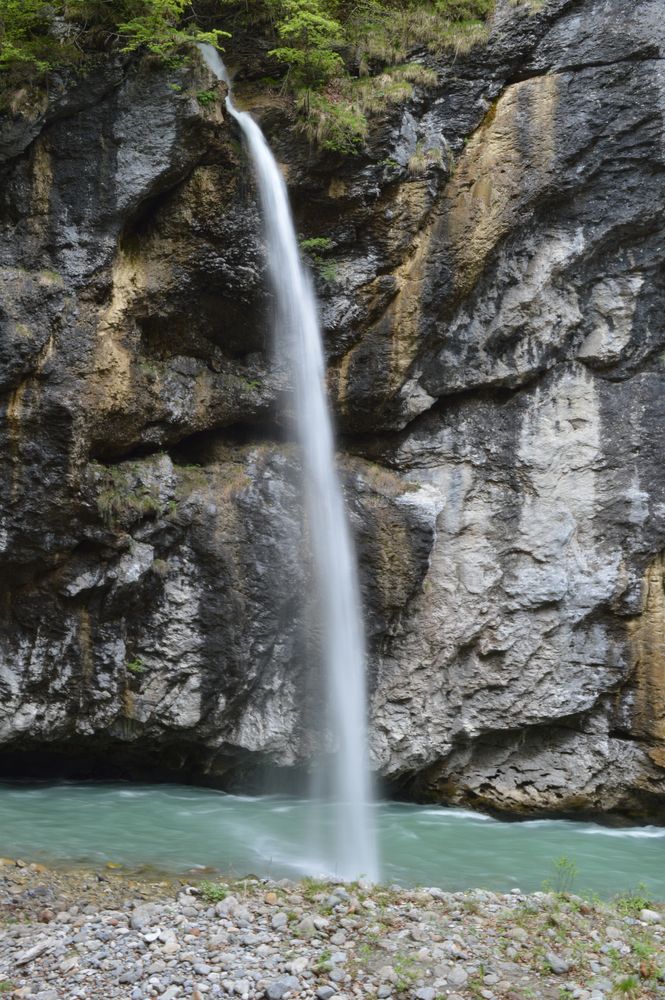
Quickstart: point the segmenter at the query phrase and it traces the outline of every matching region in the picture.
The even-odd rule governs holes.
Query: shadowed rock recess
[[[317,275],[346,494],[360,559],[370,652],[372,754],[378,771],[402,794],[516,812],[620,812],[632,816],[665,818],[665,290],[662,249],[665,238],[665,24],[658,0],[549,0],[538,9],[502,0],[488,43],[464,56],[416,54],[438,73],[438,85],[373,118],[366,152],[344,160],[308,148],[283,100],[250,98],[286,172],[300,233],[333,242],[325,278]],[[42,771],[195,777],[247,789],[264,769],[297,774],[322,739],[315,639],[306,629],[309,565],[292,539],[302,537],[297,456],[279,416],[286,376],[267,339],[270,312],[255,195],[236,129],[219,103],[200,106],[195,93],[215,85],[203,66],[174,70],[130,58],[110,63],[78,84],[53,83],[41,109],[6,113],[0,125],[0,407],[0,766],[5,772]],[[418,171],[412,165],[423,149],[435,151]]]

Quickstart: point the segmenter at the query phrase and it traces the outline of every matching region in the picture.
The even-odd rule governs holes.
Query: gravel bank
[[[637,895],[606,903],[566,894],[474,891],[451,894],[438,889],[409,890],[315,881],[220,880],[195,882],[132,876],[111,869],[59,871],[8,859],[0,860],[0,995],[38,1000],[181,998],[200,1000],[216,997],[319,1000],[351,1000],[360,996],[388,1000],[424,1000],[480,998],[583,1000],[665,997],[665,908]]]

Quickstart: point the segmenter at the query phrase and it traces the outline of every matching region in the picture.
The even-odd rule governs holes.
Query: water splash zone
[[[275,303],[274,335],[276,352],[286,360],[292,380],[295,436],[301,451],[305,501],[320,619],[321,644],[325,676],[327,720],[333,751],[322,758],[317,782],[325,790],[333,816],[332,828],[324,823],[321,828],[327,845],[322,863],[329,872],[350,879],[362,875],[375,881],[379,875],[371,806],[371,782],[367,756],[367,736],[365,678],[365,646],[355,557],[336,467],[333,428],[327,400],[321,331],[313,286],[301,260],[286,186],[276,161],[256,121],[234,106],[228,73],[216,50],[207,44],[199,46],[208,68],[230,88],[225,105],[243,133],[255,175],[263,220],[269,276]]]

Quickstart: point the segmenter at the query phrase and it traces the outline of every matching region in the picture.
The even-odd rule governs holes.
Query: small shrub
[[[360,152],[368,131],[368,123],[364,115],[353,107],[340,101],[336,101],[319,94],[309,94],[300,99],[300,107],[305,115],[300,127],[310,141],[315,142],[323,149],[345,155],[355,155]]]
[[[333,261],[322,261],[318,267],[318,272],[321,279],[328,284],[334,283],[337,279],[338,275],[338,271],[337,264]]]
[[[620,972],[623,967],[623,959],[621,954],[616,947],[609,947],[606,952],[606,955],[614,972]]]
[[[303,238],[299,240],[299,245],[302,252],[306,254],[317,253],[324,251],[329,251],[333,246],[333,241],[326,237],[316,237],[312,238]]]
[[[655,949],[652,941],[641,939],[633,939],[630,943],[632,951],[635,955],[637,957],[641,959],[648,959],[652,957]]]
[[[227,897],[228,893],[227,888],[220,884],[208,881],[202,881],[198,887],[201,897],[207,902],[213,904],[219,903]]]
[[[318,879],[311,876],[304,876],[301,885],[301,892],[306,900],[313,901],[317,895],[330,892],[330,885],[326,880]],[[301,240],[300,243],[301,249],[304,249],[306,244],[313,241]]]
[[[421,970],[415,959],[408,955],[397,955],[393,961],[393,967],[397,977],[395,983],[395,987],[398,992],[403,993],[412,987],[421,974]]]
[[[640,982],[637,976],[631,975],[627,976],[615,983],[613,992],[616,996],[622,997],[637,998],[640,994]]]
[[[269,52],[271,56],[289,66],[289,73],[295,85],[309,87],[316,86],[337,75],[343,70],[343,60],[335,48],[344,40],[343,26],[327,12],[323,4],[317,0],[284,0],[282,7],[282,16],[276,23],[278,37],[283,44]]]
[[[132,520],[143,517],[158,516],[162,511],[162,504],[148,490],[142,489],[134,493],[126,494],[110,489],[102,492],[98,495],[97,502],[98,509],[105,523],[110,527],[116,528],[126,519]]]
[[[331,970],[332,966],[330,962],[332,954],[329,949],[325,949],[321,953],[317,961],[313,967],[314,971],[320,973],[325,973]]]
[[[217,100],[217,93],[213,90],[204,90],[197,93],[196,97],[198,102],[201,106],[206,107],[216,102]]]
[[[325,259],[319,251],[327,252],[333,247],[333,242],[329,238],[321,237],[316,238],[302,239],[299,242],[300,248],[303,254],[310,264],[316,271],[321,279],[329,283],[335,281],[337,276],[337,266],[334,261]]]
[[[140,676],[146,672],[147,668],[139,658],[134,659],[126,664],[126,670],[130,673],[136,676]]]
[[[517,7],[526,7],[528,13],[537,13],[544,8],[546,0],[510,0],[511,5]]]
[[[410,157],[407,167],[409,173],[414,176],[422,176],[426,174],[430,167],[435,167],[442,168],[444,163],[442,151],[438,148],[423,148],[422,144],[418,142],[414,154]]]
[[[146,478],[150,473],[150,466],[143,467],[138,463],[124,462],[117,465],[104,466],[91,462],[91,468],[97,488],[96,503],[98,511],[104,523],[110,528],[114,529],[124,527],[145,517],[157,517],[163,513],[164,505],[160,499],[157,484]]]
[[[420,63],[414,62],[395,67],[390,71],[392,75],[400,74],[403,79],[416,85],[431,88],[437,85],[438,79],[436,71],[424,66]]]
[[[571,892],[578,875],[578,870],[577,865],[574,860],[562,855],[553,862],[554,874],[553,878],[543,881],[543,890],[563,895]]]
[[[621,895],[615,898],[615,905],[619,913],[624,916],[637,917],[642,909],[648,908],[653,905],[651,900],[647,894],[646,886],[641,882],[635,890]]]
[[[344,99],[361,114],[385,112],[386,108],[395,105],[406,103],[413,95],[413,85],[398,72],[390,69],[377,76],[369,77],[346,81],[340,88]]]

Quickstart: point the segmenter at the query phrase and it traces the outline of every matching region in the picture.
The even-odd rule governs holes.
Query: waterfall
[[[293,382],[296,436],[301,449],[306,508],[311,540],[314,572],[321,613],[321,628],[326,684],[328,719],[335,752],[327,758],[322,783],[327,786],[335,815],[335,841],[332,854],[324,863],[328,871],[349,880],[362,875],[375,881],[379,875],[371,806],[371,782],[367,757],[365,670],[365,650],[356,563],[339,479],[336,471],[333,429],[326,396],[324,359],[316,299],[311,282],[301,260],[286,187],[277,164],[259,126],[248,114],[237,110],[232,100],[230,81],[224,65],[214,47],[202,44],[200,48],[206,64],[229,88],[225,106],[237,122],[246,141],[257,182],[264,225],[269,272],[276,303],[275,346],[288,363]]]

